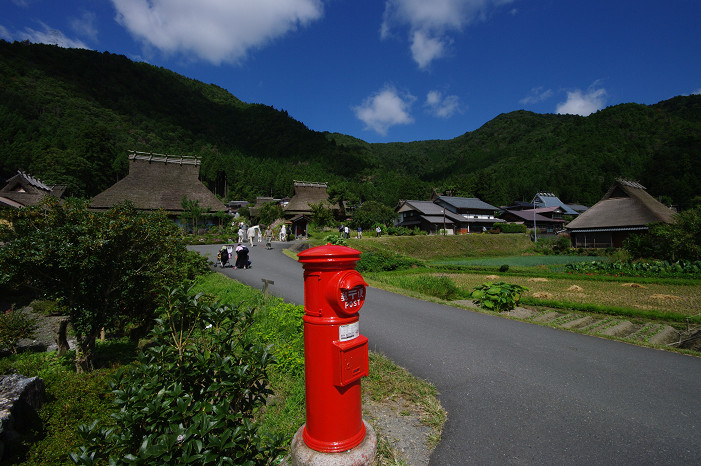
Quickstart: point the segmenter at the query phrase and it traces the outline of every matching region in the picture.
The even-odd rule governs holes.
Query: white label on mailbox
[[[355,322],[353,323],[339,326],[339,341],[346,341],[351,340],[359,336],[359,322]]]

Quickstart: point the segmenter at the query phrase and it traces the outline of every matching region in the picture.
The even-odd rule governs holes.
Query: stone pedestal
[[[287,464],[294,466],[364,466],[372,464],[375,457],[377,445],[376,435],[371,425],[367,422],[363,420],[366,430],[366,436],[362,443],[350,450],[344,452],[334,453],[328,453],[320,452],[310,449],[305,443],[303,439],[303,433],[304,425],[299,429],[292,440],[291,449],[291,454]]]

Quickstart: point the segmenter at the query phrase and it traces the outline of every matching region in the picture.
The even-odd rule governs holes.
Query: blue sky
[[[521,109],[542,113],[567,113],[587,115],[605,107],[627,102],[650,104],[679,95],[701,94],[701,0],[634,0],[99,0],[0,0],[0,38],[10,41],[25,40],[115,53],[176,71],[188,77],[223,87],[245,102],[266,104],[285,111],[312,130],[345,133],[372,143],[452,138],[476,129],[499,114]]]

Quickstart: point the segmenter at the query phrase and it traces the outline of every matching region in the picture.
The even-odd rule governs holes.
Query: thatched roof
[[[337,208],[328,201],[327,183],[294,181],[294,194],[285,208],[284,211],[287,217],[306,214],[308,215],[312,213],[310,205],[314,204],[323,203],[326,208],[333,209]]]
[[[204,209],[208,212],[218,212],[227,210],[225,205],[198,180],[200,160],[194,157],[131,152],[129,156],[129,175],[93,198],[89,207],[96,209],[108,209],[114,205],[127,200],[132,202],[138,210],[154,210],[163,209],[171,214],[178,214],[183,212],[182,203],[183,196],[199,202],[199,207]]]
[[[18,170],[17,174],[9,179],[4,187],[0,191],[0,205],[18,208],[38,204],[45,196],[54,196],[60,199],[67,187],[63,185],[48,185],[35,178],[30,175]]]
[[[618,230],[644,227],[649,224],[661,222],[670,223],[674,221],[674,211],[664,205],[652,197],[643,186],[636,182],[619,179],[618,178],[601,200],[568,224],[566,228],[573,231],[592,230]]]

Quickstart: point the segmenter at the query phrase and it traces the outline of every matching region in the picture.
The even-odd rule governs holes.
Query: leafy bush
[[[263,436],[253,419],[254,413],[265,404],[267,396],[272,393],[268,386],[267,369],[273,360],[267,348],[252,342],[247,332],[253,322],[253,309],[203,305],[199,296],[179,288],[170,292],[162,310],[165,317],[158,320],[151,334],[152,341],[133,366],[117,372],[111,385],[116,411],[113,416],[115,423],[114,427],[100,428],[96,422],[79,430],[86,444],[70,457],[77,464],[91,465],[109,459],[110,464],[268,464],[282,454],[278,446],[282,439]]]
[[[250,330],[257,340],[271,347],[277,363],[275,370],[284,373],[302,375],[304,368],[304,352],[303,325],[304,307],[287,303],[278,298],[271,298],[268,304],[258,311],[256,315],[256,322]]]
[[[400,275],[392,279],[392,283],[402,288],[419,292],[420,293],[446,300],[454,300],[460,298],[462,295],[460,290],[449,277],[444,276],[426,275],[417,276],[411,275]]]
[[[383,250],[368,252],[362,254],[361,259],[356,267],[359,272],[371,272],[388,271],[406,269],[419,265],[418,261],[398,254]]]
[[[15,311],[14,306],[0,315],[0,348],[6,348],[16,355],[17,351],[17,345],[20,339],[32,337],[37,322],[20,311]]]
[[[191,279],[202,269],[202,259],[198,259],[179,242],[180,231],[164,212],[141,213],[129,202],[114,206],[105,212],[95,212],[88,209],[87,200],[69,199],[62,203],[50,196],[41,205],[3,212],[12,222],[12,231],[4,231],[2,239],[7,242],[0,250],[0,284],[23,286],[46,293],[46,297],[55,298],[67,306],[79,349],[76,359],[76,370],[81,371],[91,370],[95,342],[102,329],[123,329],[127,323],[143,328],[142,334],[152,325],[154,311],[163,288]]]
[[[515,308],[520,299],[522,293],[529,289],[518,285],[501,282],[496,282],[494,283],[485,283],[475,288],[471,295],[474,303],[480,305],[482,308],[499,312],[509,311]]]
[[[696,278],[701,277],[701,261],[681,261],[673,262],[655,260],[651,261],[620,261],[610,262],[596,261],[566,264],[565,270],[569,272],[578,273],[619,275],[659,277],[683,277]]]
[[[675,214],[675,222],[668,224],[655,224],[649,225],[648,233],[632,235],[624,242],[624,248],[635,258],[655,258],[674,262],[679,260],[694,261],[701,261],[701,206]]]
[[[499,272],[504,273],[508,271],[509,269],[509,265],[507,264],[502,264],[499,268]]]
[[[338,235],[329,235],[324,238],[324,242],[328,244],[346,246],[347,242],[345,238],[343,238]]]

